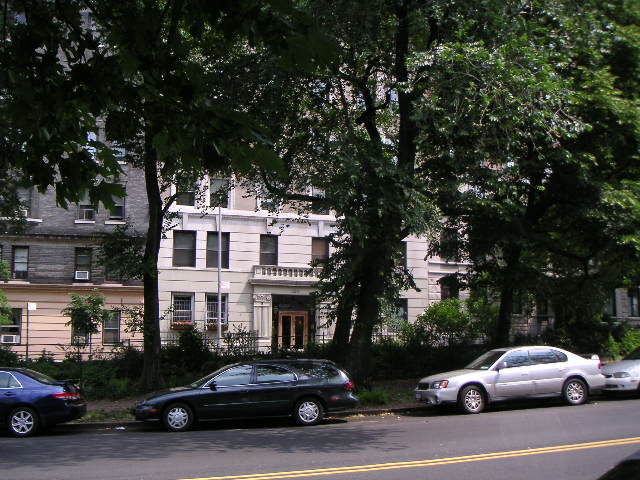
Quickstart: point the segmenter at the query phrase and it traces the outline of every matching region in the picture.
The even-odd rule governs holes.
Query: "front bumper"
[[[140,421],[158,419],[160,415],[160,411],[158,407],[154,405],[139,404],[132,408],[131,413],[135,416],[136,420],[142,420]]]
[[[613,392],[614,391],[622,392],[626,392],[638,390],[639,386],[639,379],[630,377],[624,378],[618,378],[612,377],[605,379],[605,383],[603,391]]]
[[[416,400],[424,402],[429,405],[439,405],[445,403],[457,403],[457,389],[449,388],[445,388],[443,389],[430,389],[424,390],[416,389],[415,392]]]

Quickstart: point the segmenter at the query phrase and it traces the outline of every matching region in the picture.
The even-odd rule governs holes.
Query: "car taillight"
[[[604,362],[600,361],[599,360],[598,369],[602,369],[603,367],[603,363]]]
[[[355,390],[355,383],[351,381],[349,381],[344,384],[346,385],[344,385],[347,390]]]
[[[78,393],[66,392],[59,392],[53,394],[53,397],[65,400],[78,400],[80,399],[80,395]]]

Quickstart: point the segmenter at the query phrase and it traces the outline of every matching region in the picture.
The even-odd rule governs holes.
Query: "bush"
[[[389,403],[391,399],[389,393],[384,391],[374,390],[366,390],[358,393],[359,402],[361,406],[378,405],[385,405]]]
[[[640,347],[640,328],[626,330],[622,337],[620,341],[620,353],[625,356],[629,354]]]
[[[8,346],[4,345],[0,345],[0,366],[9,367],[14,367],[18,365],[20,360],[19,355],[11,350]]]
[[[478,335],[478,326],[474,321],[469,313],[465,311],[463,302],[459,299],[455,298],[451,298],[433,304],[428,307],[423,314],[417,317],[414,328],[418,336],[423,338],[426,343],[433,346],[452,346],[466,344],[474,340]]]

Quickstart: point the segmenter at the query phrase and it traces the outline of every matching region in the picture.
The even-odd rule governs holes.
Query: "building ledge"
[[[274,266],[270,266],[259,265],[253,267],[253,274],[250,280],[250,284],[275,285],[285,285],[314,286],[319,280],[320,268],[306,267]]]

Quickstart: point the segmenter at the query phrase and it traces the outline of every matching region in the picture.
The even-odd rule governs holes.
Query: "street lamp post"
[[[218,207],[218,219],[217,224],[218,235],[217,242],[218,240],[217,263],[217,302],[217,343],[218,353],[220,353],[222,344],[222,337],[221,333],[222,329],[222,310],[221,287],[221,271],[222,253],[221,249],[222,245],[222,231],[221,227],[222,217],[222,207],[221,203]]]

